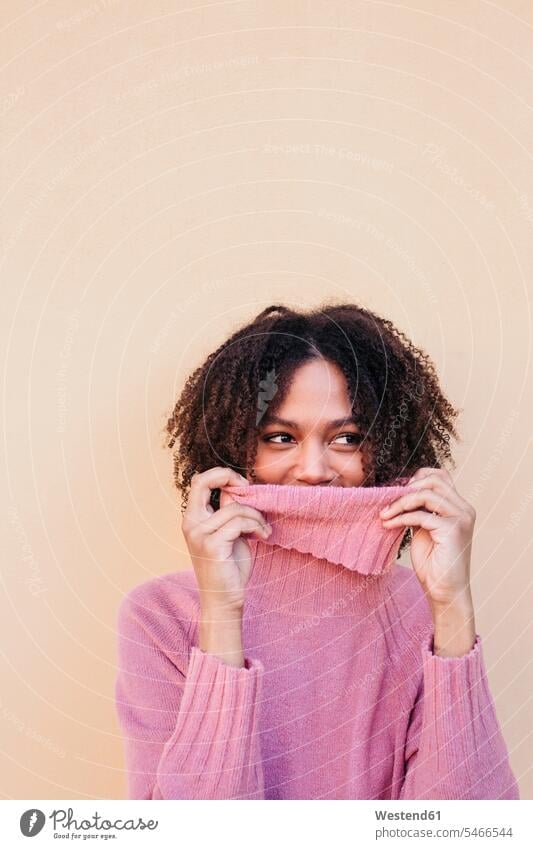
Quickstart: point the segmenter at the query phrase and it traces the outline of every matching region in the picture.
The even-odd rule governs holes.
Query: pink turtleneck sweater
[[[428,603],[414,571],[395,561],[405,528],[384,529],[378,516],[380,509],[408,489],[402,485],[374,488],[313,487],[254,485],[223,487],[234,499],[261,510],[274,529],[268,541],[246,536],[254,558],[243,617],[244,668],[234,667],[198,648],[200,607],[194,570],[180,571],[140,583],[123,598],[118,611],[118,667],[115,689],[117,714],[124,735],[129,799],[519,799],[519,793],[489,687],[479,633],[472,649],[458,658],[433,655],[433,623]]]

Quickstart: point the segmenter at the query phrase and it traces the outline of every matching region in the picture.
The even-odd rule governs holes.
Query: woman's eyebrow
[[[294,429],[298,429],[299,425],[295,422],[273,415],[262,423],[265,427],[271,424],[276,424]],[[357,425],[357,421],[353,415],[352,416],[344,417],[333,420],[326,424],[326,427],[330,428],[339,427],[348,424],[352,424]]]

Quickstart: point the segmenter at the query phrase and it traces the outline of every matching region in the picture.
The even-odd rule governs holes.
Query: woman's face
[[[351,409],[345,377],[336,364],[325,359],[314,359],[300,366],[294,374],[293,381],[284,401],[275,414],[269,414],[268,407],[259,424],[258,448],[253,468],[256,476],[255,483],[306,485],[361,486],[364,478],[360,445],[362,438],[358,427],[351,419]]]

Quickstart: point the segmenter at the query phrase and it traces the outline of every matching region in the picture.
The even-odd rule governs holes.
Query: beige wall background
[[[162,448],[161,428],[186,375],[228,334],[271,302],[313,305],[328,297],[355,299],[388,316],[433,357],[452,402],[463,409],[454,477],[458,489],[479,511],[473,554],[473,591],[490,683],[523,798],[531,799],[532,631],[531,318],[530,289],[533,267],[533,9],[528,2],[377,2],[250,2],[63,0],[41,4],[5,0],[0,15],[1,203],[3,458],[0,744],[1,798],[121,798],[126,792],[121,737],[114,710],[115,613],[122,595],[142,580],[190,566],[179,524],[179,498],[172,485],[170,453]]]

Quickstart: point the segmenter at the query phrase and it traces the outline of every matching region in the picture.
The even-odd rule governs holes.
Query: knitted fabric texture
[[[253,560],[253,570],[247,586],[248,616],[274,610],[295,616],[340,615],[379,605],[387,582],[377,580],[393,567],[406,527],[384,528],[379,515],[381,509],[410,490],[406,485],[376,487],[330,487],[260,484],[222,487],[232,500],[258,509],[274,529],[267,539],[246,536]]]
[[[382,574],[394,564],[405,527],[384,529],[379,514],[381,509],[411,490],[408,486],[362,487],[325,487],[265,484],[252,485],[228,486],[222,488],[236,501],[259,509],[273,528],[273,532],[264,543],[268,546],[277,546],[313,556],[364,574]]]
[[[116,710],[124,739],[128,796],[134,799],[518,799],[519,792],[489,686],[480,634],[471,649],[461,656],[439,656],[433,652],[433,621],[428,602],[413,569],[394,561],[404,529],[385,530],[377,517],[381,508],[405,491],[404,485],[378,488],[307,487],[254,485],[223,488],[233,500],[258,508],[274,528],[267,541],[245,535],[253,558],[242,622],[243,667],[233,666],[199,648],[200,599],[193,568],[145,580],[124,595],[118,610],[118,663],[115,688]]]

